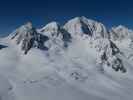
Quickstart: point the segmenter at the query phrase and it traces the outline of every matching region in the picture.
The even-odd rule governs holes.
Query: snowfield
[[[133,34],[133,32],[124,27],[120,26],[115,28],[115,27],[108,31],[104,25],[98,22],[88,19],[84,17],[77,17],[70,20],[63,26],[58,23],[54,22],[50,23],[44,27],[40,29],[35,29],[30,22],[26,24],[21,26],[8,36],[0,39],[0,100],[132,100],[133,96],[133,64],[132,62],[133,58],[132,43],[132,39],[129,35]]]
[[[0,100],[14,100],[14,95],[12,89],[12,85],[10,83],[8,79],[1,75],[0,76]]]

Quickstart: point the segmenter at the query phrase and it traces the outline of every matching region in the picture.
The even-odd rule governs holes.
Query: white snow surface
[[[68,30],[73,36],[72,40],[67,48],[59,47],[61,46],[56,46],[51,49],[47,51],[43,50],[40,50],[36,48],[31,48],[28,53],[24,55],[16,44],[15,44],[8,38],[1,39],[0,45],[4,45],[8,47],[0,49],[0,100],[132,100],[133,96],[133,66],[132,59],[128,57],[133,53],[131,48],[129,46],[130,42],[124,41],[126,42],[113,41],[124,55],[120,55],[125,67],[128,71],[126,73],[118,72],[114,71],[111,67],[103,66],[104,70],[105,71],[101,71],[101,66],[97,66],[97,57],[99,52],[96,47],[99,43],[98,40],[94,40],[98,37],[94,38],[80,35],[75,37],[76,32],[83,33],[80,26],[73,30],[73,27],[69,26],[68,23],[71,25],[69,20],[69,22],[63,27],[68,29]],[[108,35],[107,31],[104,27],[101,31],[101,26],[98,25],[104,25],[97,22],[89,22],[90,28],[92,23],[98,24],[97,29],[92,33],[100,34],[100,38],[104,38],[102,44],[108,44]],[[46,29],[46,27],[52,27],[52,29],[57,30],[57,23],[53,22],[52,24],[48,24],[42,29]],[[102,32],[106,33],[107,37],[101,36]],[[46,31],[50,33],[49,30]]]

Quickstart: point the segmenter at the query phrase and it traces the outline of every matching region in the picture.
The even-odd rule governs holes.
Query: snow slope
[[[126,45],[132,41],[126,42],[130,39],[125,39],[120,43],[119,39],[114,41],[111,37],[112,33],[109,32],[104,25],[98,22],[88,19],[84,17],[77,17],[67,22],[64,26],[62,26],[56,22],[53,22],[40,29],[36,29],[29,23],[24,25],[19,28],[6,38],[1,39],[0,45],[5,46],[0,49],[0,74],[5,77],[0,80],[0,96],[4,96],[2,100],[49,100],[132,100],[133,96],[133,64],[131,59],[129,59],[127,55],[128,51],[132,54],[132,49]],[[40,47],[45,47],[48,49],[43,49]],[[4,99],[5,95],[9,98]],[[25,49],[21,49],[24,45]],[[42,37],[48,37],[45,39]],[[15,42],[19,40],[19,43]],[[3,88],[5,84],[5,90]],[[4,80],[6,76],[6,81]],[[26,54],[24,51],[26,50]]]
[[[14,95],[12,91],[12,87],[8,79],[1,75],[0,76],[0,100],[14,100],[14,98],[15,100]]]

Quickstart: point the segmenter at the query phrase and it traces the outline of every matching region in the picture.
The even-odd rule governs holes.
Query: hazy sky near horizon
[[[132,23],[133,17],[133,0],[7,0],[1,0],[0,3],[0,35],[7,34],[11,32],[16,28],[21,25],[27,22],[28,21],[32,21],[34,25],[34,26],[41,27],[48,23],[48,22],[55,21],[56,21],[62,24],[66,22],[68,20],[74,17],[79,16],[86,16],[87,18],[96,20],[101,22],[107,26],[108,28],[112,26],[116,26],[120,24],[124,25],[130,28],[133,28],[133,21]]]

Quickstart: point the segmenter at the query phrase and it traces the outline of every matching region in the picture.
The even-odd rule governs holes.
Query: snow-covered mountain
[[[111,38],[116,41],[117,40],[121,41],[122,40],[126,39],[131,38],[131,37],[133,33],[133,31],[132,30],[127,28],[127,27],[120,25],[116,27],[114,27],[110,30]]]
[[[40,33],[48,37],[49,39],[49,41],[47,43],[48,48],[50,49],[54,46],[67,47],[68,45],[71,41],[71,34],[65,30],[61,25],[60,27],[60,24],[56,22],[52,22],[46,25],[46,26],[38,30]]]
[[[32,23],[28,22],[28,23],[22,26],[16,30],[9,36],[11,40],[12,40],[16,43],[14,44],[20,45],[21,50],[23,50],[26,55],[28,51],[33,47],[34,47],[45,50],[46,49],[47,49],[45,45],[44,44],[46,43],[44,42],[48,40],[48,37],[40,34],[38,33],[37,32],[35,28],[33,28]]]
[[[129,29],[123,26],[114,27],[109,30],[101,23],[84,17],[77,17],[70,20],[65,24],[61,25],[57,22],[52,22],[39,29],[34,27],[31,22],[26,23],[18,28],[5,38],[0,39],[0,74],[7,80],[9,84],[9,88],[6,88],[6,92],[1,92],[5,90],[2,87],[5,81],[1,81],[0,87],[0,99],[5,100],[55,100],[105,100],[132,100],[133,96],[133,66],[132,59],[133,55],[132,46],[132,30]],[[5,94],[9,98],[3,99]]]
[[[95,38],[104,37],[104,38],[108,38],[109,36],[109,35],[106,28],[105,27],[102,23],[97,22],[93,20],[90,20],[85,17],[77,17],[73,19],[68,21],[64,26],[65,29],[74,36],[77,35],[85,35],[83,34],[91,36]]]
[[[133,30],[129,29],[126,27],[122,25],[118,25],[120,26],[114,27],[110,30],[110,36],[112,37],[110,37],[113,42],[120,48],[123,53],[124,51],[125,56],[129,59],[132,59],[132,55],[133,55],[132,51],[133,47]]]

